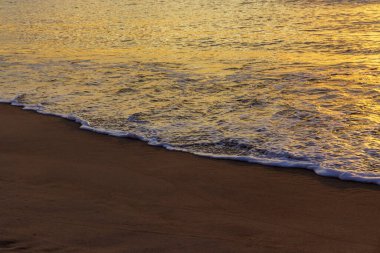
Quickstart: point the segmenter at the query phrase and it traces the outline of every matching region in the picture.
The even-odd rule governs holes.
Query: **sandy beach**
[[[349,253],[380,252],[380,187],[375,185],[348,182],[318,176],[308,170],[276,168],[239,162],[210,159],[150,146],[139,141],[102,135],[79,129],[79,125],[64,119],[42,115],[7,105],[0,105],[0,252],[271,252],[320,252]]]

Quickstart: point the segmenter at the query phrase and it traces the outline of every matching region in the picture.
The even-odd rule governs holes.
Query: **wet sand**
[[[343,252],[380,252],[380,186],[350,182],[317,176],[308,170],[275,168],[238,162],[204,158],[151,146],[139,141],[101,135],[79,129],[78,124],[59,118],[42,115],[7,105],[0,105],[0,252],[218,252]]]

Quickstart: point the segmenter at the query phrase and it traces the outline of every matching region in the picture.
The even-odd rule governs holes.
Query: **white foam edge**
[[[234,160],[257,164],[265,165],[269,166],[291,168],[299,168],[311,170],[318,175],[322,176],[327,177],[337,178],[344,181],[352,181],[364,183],[368,183],[380,185],[380,174],[347,171],[343,171],[331,169],[323,168],[317,166],[311,163],[300,161],[284,160],[273,158],[256,158],[249,156],[220,155],[217,155],[209,153],[193,152],[176,148],[168,148],[167,149],[187,152],[199,156],[207,157],[217,159],[230,160]]]
[[[272,158],[256,158],[249,156],[217,155],[210,153],[194,152],[181,148],[174,147],[169,144],[159,142],[154,139],[150,139],[131,133],[119,130],[109,130],[101,128],[95,128],[90,126],[88,122],[74,115],[45,112],[42,105],[31,105],[19,103],[17,99],[21,96],[17,96],[13,99],[0,99],[0,103],[3,103],[21,107],[25,110],[32,110],[38,112],[36,113],[64,118],[77,123],[80,124],[80,129],[91,131],[97,133],[116,137],[137,139],[148,143],[149,145],[163,147],[169,150],[190,153],[199,156],[216,159],[241,161],[251,163],[277,167],[298,168],[308,169],[321,176],[337,178],[344,181],[352,181],[364,183],[368,183],[380,185],[380,175],[373,173],[356,172],[335,170],[333,169],[321,168],[310,163],[301,161],[283,160]]]

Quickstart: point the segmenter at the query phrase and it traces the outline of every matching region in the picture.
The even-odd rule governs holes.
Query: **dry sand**
[[[0,105],[0,252],[271,252],[335,252],[349,253],[380,252],[380,186],[349,182],[316,176],[309,170],[275,168],[238,162],[209,159],[149,146],[139,141],[111,137],[80,130],[77,124],[63,119],[42,115],[6,105]]]

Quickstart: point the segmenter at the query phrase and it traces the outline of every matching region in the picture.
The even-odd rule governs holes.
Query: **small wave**
[[[69,114],[62,114],[45,111],[43,106],[38,104],[36,105],[24,104],[19,101],[25,95],[21,94],[12,99],[0,99],[0,103],[4,103],[22,107],[26,110],[32,110],[41,114],[54,116],[64,118],[77,123],[80,124],[80,128],[86,130],[101,134],[108,135],[116,137],[137,139],[146,142],[150,145],[163,147],[169,150],[191,153],[195,155],[217,159],[221,159],[241,161],[245,162],[265,165],[278,167],[301,168],[312,170],[318,175],[328,177],[332,177],[347,181],[353,181],[365,183],[370,183],[380,185],[380,175],[375,173],[365,172],[342,171],[342,170],[323,168],[311,162],[306,158],[299,159],[288,155],[280,155],[274,152],[267,152],[267,154],[272,154],[272,157],[261,157],[245,156],[222,154],[217,154],[193,151],[185,147],[186,145],[179,147],[173,146],[168,143],[161,142],[154,138],[145,138],[145,137],[124,131],[93,127],[85,120],[75,115]],[[247,144],[237,142],[236,140],[227,139],[219,143],[225,145],[236,146],[248,148]]]

